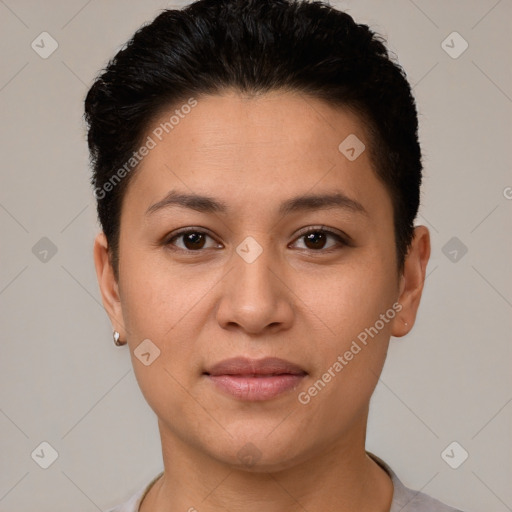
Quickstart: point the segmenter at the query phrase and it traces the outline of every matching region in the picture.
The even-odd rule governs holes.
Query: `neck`
[[[362,510],[370,512],[389,512],[393,493],[393,487],[389,474],[367,455],[364,448],[365,421],[362,430],[357,428],[343,439],[323,448],[284,469],[274,470],[240,470],[205,455],[181,440],[159,423],[164,463],[164,474],[151,488],[141,504],[140,512],[174,512],[178,511],[201,512],[213,512],[229,510],[233,512],[297,512],[327,510],[335,510],[339,512],[352,512]]]

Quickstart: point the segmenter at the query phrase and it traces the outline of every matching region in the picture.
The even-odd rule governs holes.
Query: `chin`
[[[283,430],[279,436],[275,433],[268,435],[271,430],[265,429],[255,430],[251,428],[250,432],[245,432],[226,439],[223,443],[208,447],[212,457],[238,470],[253,472],[274,472],[284,470],[294,465],[305,455],[296,452],[298,446],[303,446],[303,443],[297,442],[290,434],[289,430]]]

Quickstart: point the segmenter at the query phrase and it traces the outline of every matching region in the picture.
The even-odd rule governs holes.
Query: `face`
[[[105,303],[114,326],[128,342],[136,377],[146,400],[157,415],[163,442],[180,444],[223,463],[238,465],[257,460],[254,470],[279,469],[364,438],[368,404],[385,360],[390,335],[403,336],[404,312],[412,324],[417,303],[405,296],[410,288],[422,288],[416,283],[407,288],[405,277],[397,275],[392,202],[385,187],[372,170],[364,127],[356,115],[298,94],[273,92],[256,98],[245,98],[233,92],[220,96],[203,97],[166,132],[157,127],[169,120],[176,107],[163,114],[147,134],[155,143],[141,163],[126,192],[121,214],[119,283],[113,282],[110,272],[98,272]],[[343,153],[338,146],[354,134],[366,147],[359,156],[353,141]],[[101,236],[95,246],[97,269],[101,268]],[[421,268],[428,257],[424,249]]]

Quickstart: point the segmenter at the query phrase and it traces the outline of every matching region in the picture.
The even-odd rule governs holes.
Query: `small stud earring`
[[[113,339],[116,346],[122,346],[124,343],[120,341],[120,333],[117,331],[113,331]]]

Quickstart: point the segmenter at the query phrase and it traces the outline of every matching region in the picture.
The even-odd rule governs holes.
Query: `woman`
[[[324,3],[283,0],[199,0],[183,10],[166,10],[136,34],[108,65],[89,90],[85,105],[95,193],[102,230],[94,242],[94,257],[102,299],[113,326],[115,344],[128,345],[140,390],[158,418],[165,470],[115,511],[120,512],[229,511],[455,511],[427,495],[406,488],[386,463],[364,449],[369,403],[385,361],[390,336],[402,337],[412,329],[420,301],[430,250],[429,232],[425,226],[415,226],[422,169],[415,102],[403,70],[389,58],[382,40],[365,26]]]

